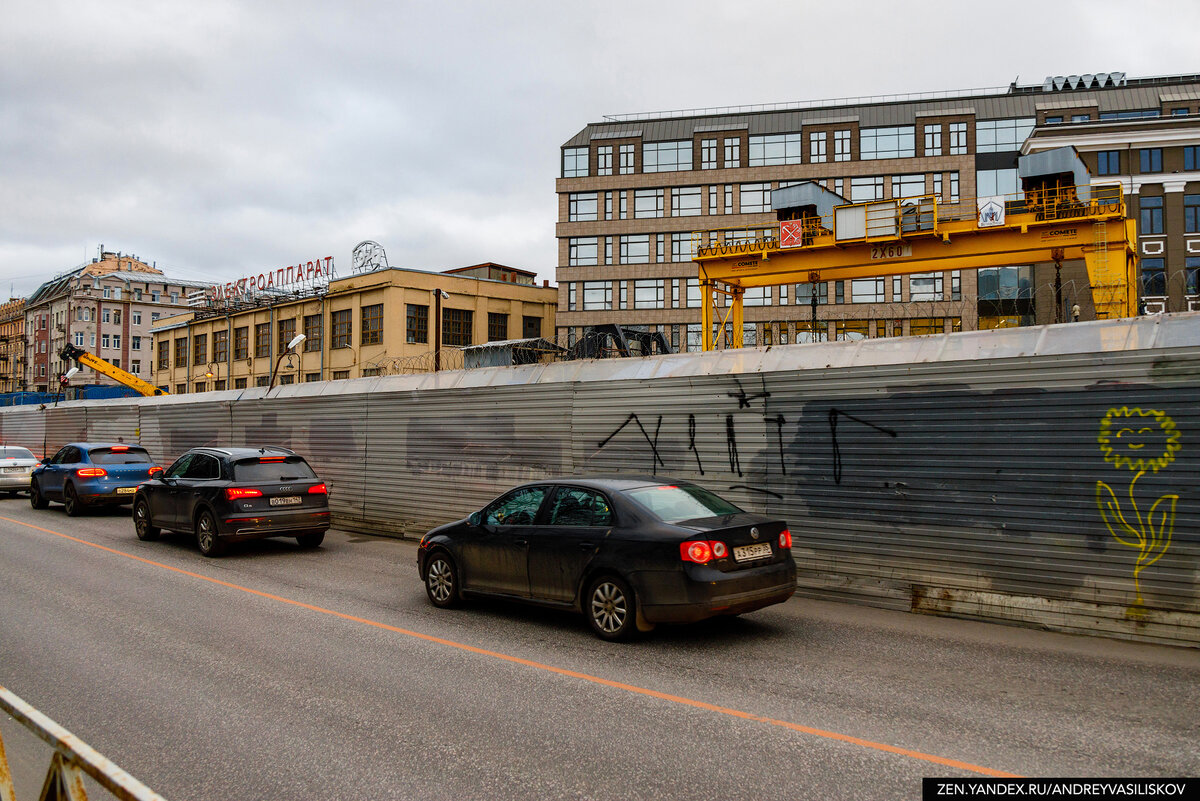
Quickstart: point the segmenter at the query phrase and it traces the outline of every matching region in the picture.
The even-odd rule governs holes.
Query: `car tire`
[[[30,487],[29,494],[30,504],[33,509],[46,509],[49,505],[49,503],[42,494],[37,481],[32,481]]]
[[[297,536],[297,540],[300,547],[310,549],[319,547],[322,543],[325,536],[325,531],[317,531],[303,534]]]
[[[211,512],[203,509],[196,517],[195,529],[198,548],[201,554],[207,557],[217,557],[224,551],[224,544],[219,537],[215,520]]]
[[[84,512],[84,507],[83,502],[79,499],[78,494],[72,483],[68,481],[64,486],[63,493],[63,503],[64,509],[67,515],[73,517],[81,516]]]
[[[461,599],[456,565],[448,553],[443,550],[437,550],[430,555],[425,574],[425,586],[430,602],[438,608],[453,608],[460,604]]]
[[[610,641],[625,641],[632,637],[637,628],[637,608],[635,596],[627,582],[615,576],[609,575],[598,578],[591,583],[584,598],[584,613],[594,633],[602,639]]]
[[[134,502],[132,513],[136,536],[143,541],[153,541],[158,539],[161,532],[160,528],[153,525],[149,506],[146,499],[140,498]]]

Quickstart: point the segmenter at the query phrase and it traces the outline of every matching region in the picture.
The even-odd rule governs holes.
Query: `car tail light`
[[[286,457],[260,457],[258,462],[262,463],[281,462],[286,461]]]
[[[102,468],[81,468],[76,470],[76,475],[82,477],[102,477],[107,475],[107,471]]]
[[[724,558],[728,553],[726,544],[719,541],[687,541],[680,544],[681,560],[704,564],[716,559]]]
[[[129,450],[128,446],[121,446],[113,446],[109,449],[114,453],[119,452],[126,452]]]
[[[308,494],[327,494],[328,492],[327,487],[325,483],[321,483],[311,487],[307,490]]]
[[[159,466],[155,465],[148,469],[148,474],[152,476],[156,473],[160,473],[163,472],[163,468]]]
[[[254,488],[236,488],[230,487],[225,489],[226,498],[231,501],[243,498],[258,497],[262,497],[263,493],[259,490]]]
[[[779,535],[779,545],[781,549],[790,549],[792,545],[792,538],[789,530],[785,528]]]

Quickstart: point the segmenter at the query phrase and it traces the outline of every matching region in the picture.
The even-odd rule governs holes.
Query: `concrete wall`
[[[0,437],[50,454],[66,441],[88,437],[140,441],[165,465],[186,448],[203,444],[285,444],[305,454],[332,487],[331,504],[339,527],[416,537],[432,526],[463,516],[517,482],[565,473],[652,472],[701,482],[749,509],[787,516],[793,534],[801,594],[928,613],[972,616],[1082,633],[1200,646],[1200,313],[1138,320],[598,362],[576,362],[308,384],[264,390],[0,409]]]

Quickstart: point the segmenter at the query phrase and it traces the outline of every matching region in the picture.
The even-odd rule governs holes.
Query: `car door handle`
[[[580,550],[586,552],[590,551],[594,549],[594,543],[590,542],[580,542],[579,545]]]
[[[528,545],[528,541],[524,539],[515,539],[514,542],[515,545],[523,547]]]

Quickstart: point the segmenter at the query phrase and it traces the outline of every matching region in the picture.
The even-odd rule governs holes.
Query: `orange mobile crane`
[[[812,181],[772,191],[772,204],[780,223],[757,236],[734,239],[725,232],[695,232],[693,236],[694,262],[698,265],[701,293],[703,350],[716,350],[729,323],[730,346],[742,348],[743,321],[742,302],[746,288],[1033,263],[1085,259],[1097,318],[1131,317],[1137,315],[1136,268],[1136,224],[1129,218],[1120,184],[1091,186],[1089,174],[1072,146],[1020,157],[1018,168],[1024,191],[1020,195],[980,198],[968,212],[946,213],[936,195],[852,204]],[[716,301],[721,294],[730,301],[723,315]]]
[[[88,367],[99,373],[106,375],[120,383],[133,389],[145,396],[167,395],[167,392],[151,384],[97,356],[71,344],[66,344],[59,352],[59,356],[64,360],[73,360],[83,367]]]

